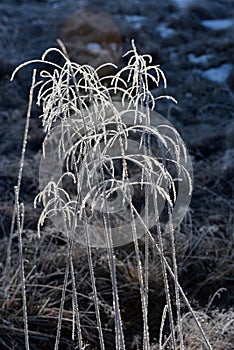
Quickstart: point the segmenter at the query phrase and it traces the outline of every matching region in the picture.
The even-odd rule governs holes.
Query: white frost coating
[[[234,22],[234,19],[213,19],[209,20],[205,20],[201,21],[201,24],[205,27],[214,30],[220,30],[227,29],[232,26],[233,26]]]

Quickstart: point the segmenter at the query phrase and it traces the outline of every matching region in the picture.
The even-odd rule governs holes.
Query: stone
[[[116,24],[112,18],[106,14],[99,12],[93,12],[89,10],[81,10],[76,12],[66,20],[61,30],[61,39],[67,50],[70,59],[80,64],[87,64],[96,68],[101,65],[108,62],[118,64],[120,58],[122,53],[122,44],[121,35]],[[103,69],[102,74],[109,73],[109,69]]]

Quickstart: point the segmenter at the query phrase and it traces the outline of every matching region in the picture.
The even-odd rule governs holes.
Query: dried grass
[[[6,238],[0,247],[7,262],[1,282],[1,346],[5,349],[46,349],[50,348],[59,349],[139,349],[219,349],[220,344],[227,349],[233,336],[231,319],[232,311],[223,312],[213,311],[209,315],[203,311],[194,311],[179,282],[178,274],[183,282],[183,273],[190,270],[191,258],[191,243],[197,245],[193,239],[190,225],[184,225],[185,234],[173,227],[173,211],[177,195],[176,180],[165,166],[167,162],[177,167],[178,172],[189,184],[189,196],[191,192],[192,180],[181,159],[187,159],[187,152],[177,133],[168,126],[166,136],[151,125],[150,110],[154,108],[156,100],[166,97],[174,101],[170,96],[159,96],[155,99],[148,87],[149,78],[158,87],[161,79],[166,88],[166,79],[159,66],[151,66],[151,56],[139,55],[133,42],[128,65],[115,75],[99,79],[98,70],[70,62],[65,49],[60,42],[62,50],[48,49],[40,60],[30,61],[18,67],[14,73],[29,63],[41,63],[50,65],[48,71],[34,72],[20,166],[10,242]],[[67,155],[66,171],[56,180],[48,181],[35,200],[35,205],[41,202],[44,208],[38,220],[38,233],[23,228],[24,208],[19,198],[28,132],[33,89],[39,87],[37,103],[42,105],[42,122],[46,136],[42,151],[47,154],[46,142],[59,121],[62,126],[59,154]],[[131,243],[122,248],[116,247],[113,238],[113,222],[124,222],[123,215],[117,219],[108,212],[108,201],[118,190],[122,193],[123,206],[127,201],[130,224]],[[89,229],[89,222],[101,225],[105,244],[94,246]],[[130,133],[135,133],[141,147],[146,149],[139,159],[139,154],[126,154]],[[133,185],[137,192],[144,189],[145,216],[143,220],[131,195]],[[168,231],[161,225],[158,204],[159,195],[167,204]],[[46,60],[51,51],[57,51],[64,59],[64,67]],[[149,134],[155,138],[163,151],[156,161],[152,155],[152,147]],[[61,183],[67,175],[72,181],[77,194],[73,196]],[[58,214],[62,218],[60,229],[51,229],[48,220]],[[124,114],[116,108],[111,96],[122,94],[122,105],[125,109]],[[75,230],[83,219],[81,233],[83,237],[83,247],[76,239]],[[115,142],[120,153],[113,158],[107,153]],[[153,230],[149,229],[150,211],[153,207],[155,221]],[[99,198],[103,198],[99,208],[102,216],[94,216],[94,210]],[[128,125],[124,119],[129,110],[134,117],[132,125]],[[164,151],[170,146],[176,156],[172,161]],[[140,169],[133,181],[130,175],[133,170],[129,163]],[[120,160],[120,176],[116,180],[117,172],[115,160]],[[81,184],[86,180],[88,192],[84,195]],[[98,179],[103,187],[98,186],[94,195],[93,190],[97,184],[93,179]],[[138,231],[140,225],[144,240],[139,240]],[[66,149],[66,135],[71,141],[70,148]],[[85,164],[83,173],[78,170],[81,163]],[[159,344],[152,345],[155,335]],[[77,138],[72,139],[71,127]],[[208,252],[203,239],[202,248]],[[14,227],[15,217],[17,222],[16,233]],[[154,198],[150,209],[150,196]],[[70,167],[69,159],[74,161]],[[46,223],[45,230],[40,228]]]

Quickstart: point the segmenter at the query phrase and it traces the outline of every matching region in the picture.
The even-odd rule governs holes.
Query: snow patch
[[[229,76],[233,68],[233,65],[230,63],[225,63],[220,66],[215,68],[211,68],[205,71],[202,71],[198,70],[197,73],[203,77],[211,81],[219,83],[225,83]]]
[[[87,49],[91,51],[96,52],[100,51],[101,47],[100,44],[94,42],[90,42],[92,43],[89,43],[86,45]]]
[[[158,25],[156,30],[159,34],[161,38],[167,38],[175,34],[177,32],[173,29],[166,26],[168,25],[166,23],[162,23]]]
[[[215,55],[211,54],[205,54],[198,56],[197,56],[193,53],[189,53],[188,55],[188,59],[191,63],[200,64],[204,64],[208,63],[209,59],[210,59]]]
[[[134,29],[138,30],[139,28],[140,30],[142,26],[142,22],[144,22],[146,18],[147,17],[136,15],[125,15],[124,17],[127,22],[131,23],[131,25],[132,25]]]
[[[185,8],[194,2],[194,0],[173,0],[173,1],[178,8],[183,9]]]
[[[234,19],[213,19],[209,20],[205,20],[201,21],[201,24],[205,27],[209,29],[216,30],[221,30],[226,29],[230,27],[234,24]]]

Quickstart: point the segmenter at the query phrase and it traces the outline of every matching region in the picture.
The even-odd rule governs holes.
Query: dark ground
[[[135,0],[129,1],[74,1],[16,1],[2,0],[0,5],[0,237],[2,241],[0,269],[4,270],[14,197],[14,186],[16,182],[27,104],[31,70],[27,68],[19,72],[14,81],[10,82],[11,73],[18,64],[30,59],[39,58],[47,48],[57,45],[56,38],[61,37],[68,48],[71,43],[67,39],[67,22],[77,10],[74,33],[76,49],[70,52],[82,63],[94,64],[113,59],[115,63],[121,66],[126,63],[120,56],[121,48],[124,53],[130,48],[131,39],[134,38],[139,52],[152,55],[154,64],[160,64],[168,80],[167,94],[175,97],[179,101],[176,107],[165,100],[156,107],[179,131],[191,155],[194,169],[194,190],[189,212],[178,232],[178,264],[182,285],[197,310],[205,310],[211,298],[218,289],[224,288],[220,296],[214,298],[209,316],[221,324],[219,312],[231,312],[234,299],[233,228],[234,121],[234,4],[232,0],[194,1],[185,8],[179,8],[174,1]],[[34,105],[21,194],[21,199],[25,204],[25,236],[26,254],[30,262],[33,255],[35,264],[42,264],[45,255],[38,251],[35,235],[38,213],[33,207],[33,200],[38,191],[38,165],[43,133],[38,116],[40,112]],[[5,287],[1,287],[0,301],[2,305],[0,313],[0,329],[1,349],[23,349],[21,305],[15,272],[17,265],[17,239],[12,246],[12,270],[9,276],[10,283],[7,304],[3,296]],[[29,287],[29,327],[32,332],[32,349],[48,349],[53,347],[49,340],[55,332],[57,311],[56,296],[52,292]],[[139,329],[139,324],[133,320],[137,317],[139,300],[136,287],[131,287],[133,276],[130,272],[131,258],[127,266],[120,273],[123,285],[129,285],[120,291],[126,315],[126,328],[129,332],[128,349]],[[63,268],[63,246],[58,246],[59,255],[48,250],[46,268],[38,266],[34,281],[35,285],[52,284],[53,263],[55,271]],[[151,315],[152,341],[157,337],[158,323],[161,317],[162,289],[159,282],[156,292],[150,294]],[[103,291],[103,298],[112,298],[105,265],[105,253],[96,253],[97,280]],[[77,273],[81,281],[79,285],[81,294],[86,295],[90,287],[88,268],[84,263],[85,254],[81,248],[77,255]],[[82,311],[88,310],[84,319],[86,339],[92,344],[96,343],[96,336],[89,331],[90,323],[86,320],[93,317],[93,311],[83,296]],[[218,29],[207,28],[205,20],[229,19],[233,22],[226,28]],[[229,324],[229,339],[225,346],[216,343],[215,349],[232,349],[231,343],[234,338],[233,322]],[[102,43],[103,48],[111,35],[117,49],[114,53],[91,44]],[[65,322],[62,349],[69,349],[70,324]],[[103,313],[109,328],[113,325],[106,306]],[[152,273],[159,270],[158,264],[152,261]],[[60,272],[54,285],[60,285],[63,276]],[[187,349],[199,349],[203,348],[188,343]],[[157,277],[152,277],[151,285],[153,290]],[[126,293],[130,293],[133,302],[127,300]],[[107,330],[106,336],[110,343],[112,338]],[[46,248],[50,237],[49,232],[45,241]],[[154,91],[156,95],[160,94],[160,88]],[[85,7],[90,14],[82,12]],[[222,321],[224,326],[229,321]],[[68,310],[67,318],[71,317]]]

